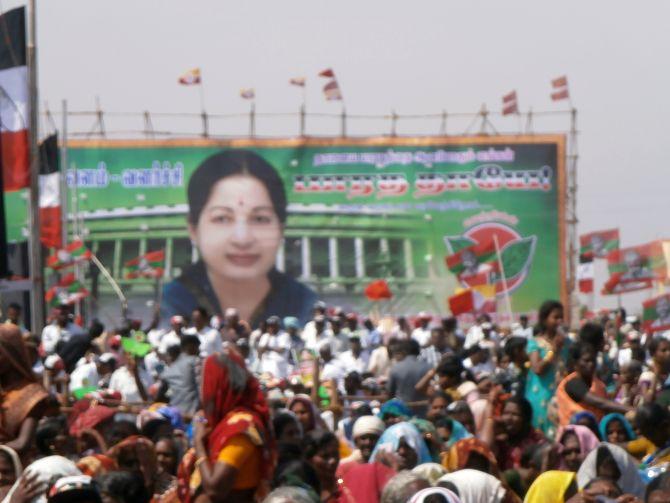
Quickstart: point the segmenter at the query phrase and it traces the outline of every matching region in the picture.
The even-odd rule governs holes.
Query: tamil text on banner
[[[378,278],[390,284],[394,295],[379,308],[410,314],[435,305],[446,312],[445,300],[457,289],[491,285],[499,297],[507,286],[515,312],[532,313],[540,298],[566,298],[563,197],[564,191],[564,136],[531,136],[252,140],[238,141],[199,140],[139,141],[70,141],[67,157],[77,168],[66,173],[69,198],[76,188],[81,201],[79,220],[85,222],[87,246],[120,282],[126,279],[123,265],[150,250],[165,250],[163,304],[164,314],[190,315],[193,308],[204,304],[217,315],[229,307],[214,294],[210,278],[215,274],[233,286],[249,280],[271,285],[265,303],[256,310],[252,324],[270,314],[297,317],[303,322],[311,318],[313,302],[319,298],[361,313],[370,307],[363,290]],[[153,278],[134,278],[129,302],[134,310],[154,299]],[[26,221],[25,205],[9,206],[11,238],[22,241],[21,223]],[[446,257],[459,256],[451,272]],[[221,172],[246,175],[221,177]],[[499,245],[500,261],[495,252],[494,241]]]

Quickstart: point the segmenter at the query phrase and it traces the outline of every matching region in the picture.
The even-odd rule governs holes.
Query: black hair
[[[526,347],[527,343],[527,339],[525,337],[517,336],[513,336],[506,340],[503,351],[511,360],[517,352],[522,349]]]
[[[104,331],[104,326],[97,318],[91,321],[89,327],[88,332],[90,339],[94,339],[100,336]]]
[[[639,406],[635,415],[635,422],[638,429],[642,432],[655,430],[665,423],[670,422],[670,412],[665,408],[657,403],[653,402]]]
[[[454,493],[456,496],[460,497],[460,495],[457,488],[454,483],[450,481],[445,480],[443,481],[438,481],[437,486],[438,487],[442,487],[447,489]]]
[[[448,402],[446,403],[448,404],[454,401],[453,400],[451,396],[445,392],[441,390],[439,390],[433,394],[429,399],[429,403],[431,403],[437,398],[441,398]]]
[[[454,317],[450,317],[446,318],[442,318],[442,325],[443,329],[447,332],[454,332],[457,328],[457,319]]]
[[[35,443],[38,450],[42,455],[49,455],[53,454],[50,444],[51,444],[61,431],[65,430],[65,420],[61,417],[51,417],[43,420],[37,427],[35,435]]]
[[[557,309],[563,310],[563,306],[561,302],[554,300],[545,300],[541,305],[538,312],[538,328],[540,333],[545,331],[546,327],[545,323],[551,312]]]
[[[13,303],[8,304],[7,308],[10,309],[14,309],[18,311],[20,314],[22,311],[22,306],[15,302],[11,302]]]
[[[453,431],[453,421],[451,418],[442,416],[434,421],[434,424],[436,428],[445,428],[449,430],[450,432]]]
[[[519,320],[522,321],[528,321],[529,318],[528,317],[526,314],[522,314],[519,316]]]
[[[648,502],[653,492],[658,491],[666,491],[670,490],[670,472],[664,472],[659,475],[652,480],[647,487],[645,493],[645,502]]]
[[[573,361],[579,360],[583,354],[590,353],[597,357],[597,351],[595,346],[589,343],[581,341],[571,346],[570,351],[570,355]]]
[[[249,175],[259,180],[266,188],[276,214],[281,223],[286,222],[287,210],[287,200],[282,180],[271,164],[258,154],[247,150],[226,150],[215,154],[204,160],[193,173],[189,181],[187,192],[189,208],[188,220],[191,225],[196,226],[200,216],[210,197],[212,188],[222,179],[235,175]]]
[[[152,497],[147,490],[143,476],[138,472],[118,471],[114,471],[100,477],[97,480],[101,488],[101,493],[109,495],[117,501],[124,503],[148,503]]]
[[[582,489],[584,491],[588,490],[593,484],[600,482],[606,482],[611,484],[615,487],[619,494],[613,497],[617,498],[623,494],[623,492],[616,482],[609,478],[601,477],[595,477],[588,482]],[[602,447],[598,449],[600,453],[600,450]]]
[[[195,311],[199,313],[204,319],[209,319],[210,317],[208,312],[206,308],[202,306],[198,306],[192,310]]]
[[[272,420],[275,438],[280,438],[285,428],[290,424],[300,424],[298,420],[294,414],[286,412],[278,412]]]
[[[110,447],[111,447],[128,437],[136,435],[140,433],[135,423],[131,421],[122,420],[113,422],[108,431],[108,438],[106,438]]]
[[[596,348],[601,348],[605,342],[604,331],[602,325],[595,323],[590,322],[586,323],[580,328],[578,337],[580,341],[588,343],[592,345]]]
[[[323,448],[334,441],[337,442],[337,437],[332,432],[328,431],[315,430],[306,434],[304,438],[304,454],[306,459],[312,458],[315,455]]]
[[[321,493],[321,488],[318,476],[314,468],[307,462],[303,460],[294,460],[287,462],[278,464],[273,478],[272,485],[273,489],[281,486],[300,487],[310,492],[313,492],[315,496]]]
[[[532,405],[525,397],[513,395],[506,400],[505,404],[511,403],[516,405],[519,407],[522,417],[524,421],[524,426],[530,429],[532,420],[533,412]]]
[[[621,476],[621,473],[618,467],[618,465],[612,454],[611,450],[606,446],[602,445],[598,447],[596,454],[596,474],[603,463],[607,461],[611,461],[617,469],[618,475],[616,477],[617,481]]]
[[[670,343],[666,338],[661,336],[657,336],[652,338],[648,346],[649,353],[652,357],[655,354],[659,347],[662,343]]]
[[[454,377],[460,377],[464,369],[462,363],[461,359],[460,359],[454,355],[450,355],[443,358],[436,369],[436,373],[441,376]]]

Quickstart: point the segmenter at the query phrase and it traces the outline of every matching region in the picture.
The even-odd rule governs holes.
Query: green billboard
[[[185,273],[191,263],[206,261],[193,232],[189,233],[187,188],[193,172],[207,158],[223,150],[251,151],[272,165],[282,182],[288,206],[274,260],[276,270],[300,282],[325,301],[361,311],[371,307],[362,290],[372,279],[387,278],[395,297],[386,307],[399,315],[421,309],[447,314],[446,298],[462,287],[493,284],[500,301],[507,287],[514,312],[531,312],[545,298],[566,298],[565,280],[564,174],[564,136],[555,135],[531,135],[527,136],[374,138],[315,138],[256,140],[76,141],[69,144],[67,178],[71,233],[76,231],[130,294],[149,296],[152,286],[150,279],[125,280],[123,263],[144,253],[165,249],[165,283]],[[20,240],[25,232],[25,200],[17,193],[7,206],[13,212],[9,223],[11,239]],[[461,252],[488,246],[493,240],[498,248],[494,260],[479,264],[474,254],[461,253],[465,266],[453,272],[445,260]],[[228,297],[213,308],[219,311],[235,302]],[[213,185],[199,187],[205,198],[214,190]]]

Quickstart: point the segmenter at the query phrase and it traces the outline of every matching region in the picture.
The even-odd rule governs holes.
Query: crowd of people
[[[271,316],[253,328],[231,308],[220,318],[197,306],[188,318],[173,315],[166,328],[129,319],[120,327],[105,327],[94,319],[86,330],[76,323],[69,306],[57,307],[42,334],[32,334],[22,326],[20,306],[10,305],[0,331],[0,503],[49,502],[53,503],[236,502],[298,503],[339,502],[513,503],[670,502],[670,334],[644,333],[637,318],[619,310],[567,327],[561,303],[546,300],[531,321],[524,315],[511,325],[495,325],[487,315],[480,315],[471,326],[460,326],[455,318],[439,318],[423,312],[413,316],[368,318],[317,302],[311,320],[302,326],[298,318]]]

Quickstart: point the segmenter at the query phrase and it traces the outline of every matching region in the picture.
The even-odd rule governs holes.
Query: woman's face
[[[611,443],[621,443],[625,442],[629,440],[628,435],[624,426],[619,420],[614,419],[610,421],[607,425],[606,429],[607,441]]]
[[[207,203],[201,213],[196,227],[189,226],[191,237],[197,245],[201,255],[210,272],[227,279],[246,280],[265,277],[274,265],[277,251],[282,239],[283,229],[266,188],[257,178],[243,175],[234,175],[221,180],[214,185]]]
[[[654,361],[664,370],[667,370],[670,365],[670,342],[663,340],[659,344],[653,356]]]
[[[277,439],[281,443],[300,444],[301,440],[302,440],[301,435],[300,427],[294,420],[285,425],[282,431],[281,436]]]
[[[311,459],[311,463],[321,480],[334,478],[339,462],[339,446],[337,441],[335,440],[322,447]]]
[[[427,414],[428,419],[433,419],[444,415],[446,408],[450,403],[442,396],[437,396],[439,397],[434,398],[430,404],[429,410]]]
[[[545,326],[547,331],[553,333],[557,331],[559,327],[563,322],[563,310],[559,308],[556,308],[551,311],[549,315],[545,321]]]
[[[569,433],[564,436],[562,441],[563,447],[561,454],[568,470],[577,472],[582,462],[582,458],[580,445],[578,437],[574,433]]]
[[[580,375],[581,377],[589,380],[592,379],[596,369],[596,356],[594,352],[590,351],[584,351],[576,362],[575,369]]]
[[[400,441],[396,452],[399,458],[398,471],[405,470],[410,470],[414,468],[417,464],[418,460],[418,456],[416,452],[403,438]]]
[[[304,433],[311,431],[312,413],[311,409],[302,402],[296,402],[292,405],[291,410],[296,416],[302,425]]]
[[[166,439],[162,439],[157,442],[155,447],[156,451],[158,467],[159,471],[165,473],[172,475],[176,475],[177,463],[178,462],[177,453],[174,444]]]
[[[524,418],[520,408],[516,403],[509,402],[505,404],[502,413],[502,422],[508,435],[513,437],[520,434],[524,429],[525,425],[524,422]]]

